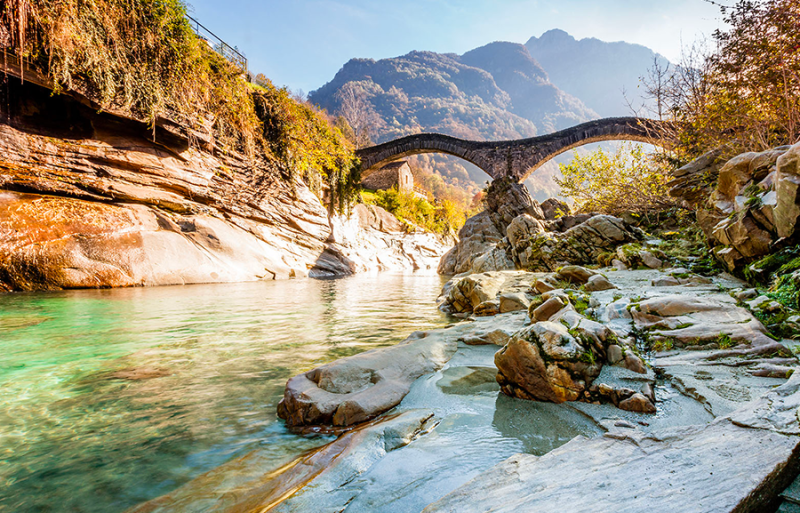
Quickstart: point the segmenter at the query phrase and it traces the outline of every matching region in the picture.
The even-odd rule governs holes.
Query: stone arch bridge
[[[573,148],[589,143],[614,140],[626,140],[650,143],[663,146],[670,142],[668,124],[663,122],[644,118],[623,117],[594,120],[554,133],[526,139],[503,141],[471,141],[434,133],[425,133],[408,136],[356,151],[357,155],[361,160],[363,173],[397,159],[415,154],[430,153],[444,153],[459,157],[479,167],[494,179],[506,177],[521,183],[533,172],[550,159]]]

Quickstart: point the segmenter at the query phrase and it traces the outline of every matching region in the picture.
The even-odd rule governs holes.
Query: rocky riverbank
[[[0,290],[37,290],[246,281],[310,276],[327,277],[374,270],[434,269],[447,244],[431,234],[407,233],[396,219],[381,208],[357,205],[350,216],[331,216],[321,202],[303,183],[276,175],[275,170],[253,168],[251,161],[237,154],[207,151],[179,134],[158,129],[157,143],[153,141],[153,132],[141,123],[93,110],[68,95],[52,96],[46,88],[9,81],[16,104],[3,106],[0,137]]]
[[[767,196],[787,189],[780,180],[791,182],[792,147],[719,164],[719,181],[707,191],[714,202],[736,173],[740,189],[763,183],[765,168],[778,185],[761,188],[757,201],[733,201],[747,206],[716,222],[709,252],[691,227],[648,235],[634,220],[591,214],[572,215],[556,200],[537,204],[516,184],[497,182],[490,187],[486,211],[468,221],[457,245],[440,261],[439,272],[458,273],[443,288],[439,306],[457,321],[447,329],[415,333],[401,344],[338,360],[290,379],[277,413],[298,433],[340,433],[338,440],[274,473],[261,464],[256,474],[270,476],[266,487],[245,486],[245,494],[230,496],[230,483],[253,483],[254,470],[228,465],[203,479],[145,506],[142,511],[176,511],[197,497],[224,496],[213,504],[223,511],[237,511],[246,504],[283,512],[313,507],[338,511],[389,511],[401,506],[410,511],[558,511],[567,503],[574,511],[774,511],[791,511],[797,501],[790,485],[800,472],[800,426],[796,410],[800,400],[800,378],[796,374],[800,315],[791,293],[798,267],[791,237],[768,236],[769,253],[747,253],[746,238],[720,239],[718,235],[760,213],[775,220],[791,211],[785,191],[775,213]],[[686,168],[677,171],[674,193],[704,211],[712,204],[686,193]],[[763,276],[765,268],[781,277],[768,290],[740,279],[746,275]],[[687,167],[708,170],[709,155]],[[718,269],[716,259],[740,277]],[[743,273],[741,262],[755,262]]]
[[[289,512],[309,507],[350,511],[427,510],[472,511],[521,511],[535,502],[537,511],[556,511],[567,500],[578,511],[595,511],[597,499],[624,511],[640,511],[644,503],[659,511],[702,504],[702,511],[761,511],[779,502],[778,495],[797,474],[798,425],[794,405],[800,398],[798,378],[786,383],[799,364],[793,354],[794,341],[762,338],[767,329],[735,297],[749,291],[744,283],[728,274],[706,279],[675,268],[621,271],[605,268],[585,273],[605,277],[612,288],[585,292],[577,282],[549,291],[562,305],[545,318],[536,285],[556,278],[548,273],[502,271],[457,278],[446,285],[441,305],[453,309],[453,298],[467,295],[504,305],[504,312],[478,316],[474,311],[447,329],[412,334],[403,344],[338,360],[290,380],[280,409],[288,424],[303,433],[342,433],[336,441],[277,470],[269,463],[268,448],[219,468],[171,494],[144,505],[135,511],[181,511],[202,503],[228,512],[257,507]],[[617,343],[599,346],[584,335],[603,331]],[[590,477],[576,482],[554,471],[550,466],[570,475],[584,467]],[[539,496],[536,486],[513,487],[541,478],[549,493]],[[670,284],[674,274],[690,274],[683,284]],[[676,334],[670,348],[658,336]],[[694,338],[681,342],[684,330],[693,330]],[[507,366],[511,351],[520,356]],[[679,484],[683,493],[671,493]]]

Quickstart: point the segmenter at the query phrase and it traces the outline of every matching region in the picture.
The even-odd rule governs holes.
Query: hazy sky
[[[577,38],[594,37],[606,41],[625,41],[645,45],[674,61],[679,56],[682,43],[690,43],[703,34],[709,35],[722,25],[718,8],[702,0],[321,0],[190,0],[190,13],[229,44],[237,46],[248,57],[251,70],[263,73],[277,84],[309,92],[328,82],[348,59],[356,57],[381,58],[398,56],[413,50],[462,53],[493,41],[502,40],[522,43],[552,28],[561,28]]]

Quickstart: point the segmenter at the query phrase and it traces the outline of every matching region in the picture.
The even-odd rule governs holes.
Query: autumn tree
[[[377,127],[380,122],[380,118],[369,101],[366,93],[364,89],[354,82],[348,82],[336,93],[336,97],[339,102],[339,116],[345,120],[352,130],[353,141],[357,149],[371,145],[371,132]]]
[[[619,215],[629,212],[645,215],[662,211],[677,207],[677,202],[668,195],[671,168],[661,158],[645,152],[641,145],[622,144],[614,153],[609,153],[600,148],[584,157],[575,152],[572,162],[558,165],[563,178],[555,178],[556,183],[560,186],[562,195],[573,199],[579,211],[604,213],[612,215]]]
[[[758,150],[796,142],[800,136],[800,10],[799,0],[765,0],[761,2],[741,0],[733,7],[722,7],[723,17],[729,28],[714,33],[710,52],[699,43],[686,49],[680,63],[667,70],[655,66],[643,80],[646,91],[656,102],[664,116],[678,122],[676,135],[680,143],[677,149],[688,159],[718,146],[734,141],[731,151]]]

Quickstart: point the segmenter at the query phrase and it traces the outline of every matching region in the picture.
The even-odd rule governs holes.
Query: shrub
[[[281,162],[293,178],[302,179],[315,193],[320,194],[323,180],[327,180],[331,196],[332,206],[341,211],[356,198],[360,185],[360,169],[355,160],[352,144],[338,128],[325,115],[308,104],[294,99],[286,88],[277,88],[266,77],[259,77],[260,86],[253,93],[254,108],[262,123],[264,150],[266,155]]]
[[[571,163],[558,165],[563,177],[554,179],[561,188],[561,194],[574,200],[579,211],[607,213],[613,215],[620,215],[624,213],[636,213],[645,215],[679,207],[677,201],[669,197],[667,184],[671,179],[670,168],[659,159],[644,152],[641,145],[622,144],[612,155],[600,148],[584,157],[576,153]]]
[[[406,223],[417,226],[432,232],[447,235],[456,230],[464,224],[464,213],[453,203],[447,200],[435,201],[432,205],[430,201],[421,198],[412,192],[399,191],[396,187],[391,189],[369,192],[363,191],[361,197],[364,202],[375,204],[385,209]]]

